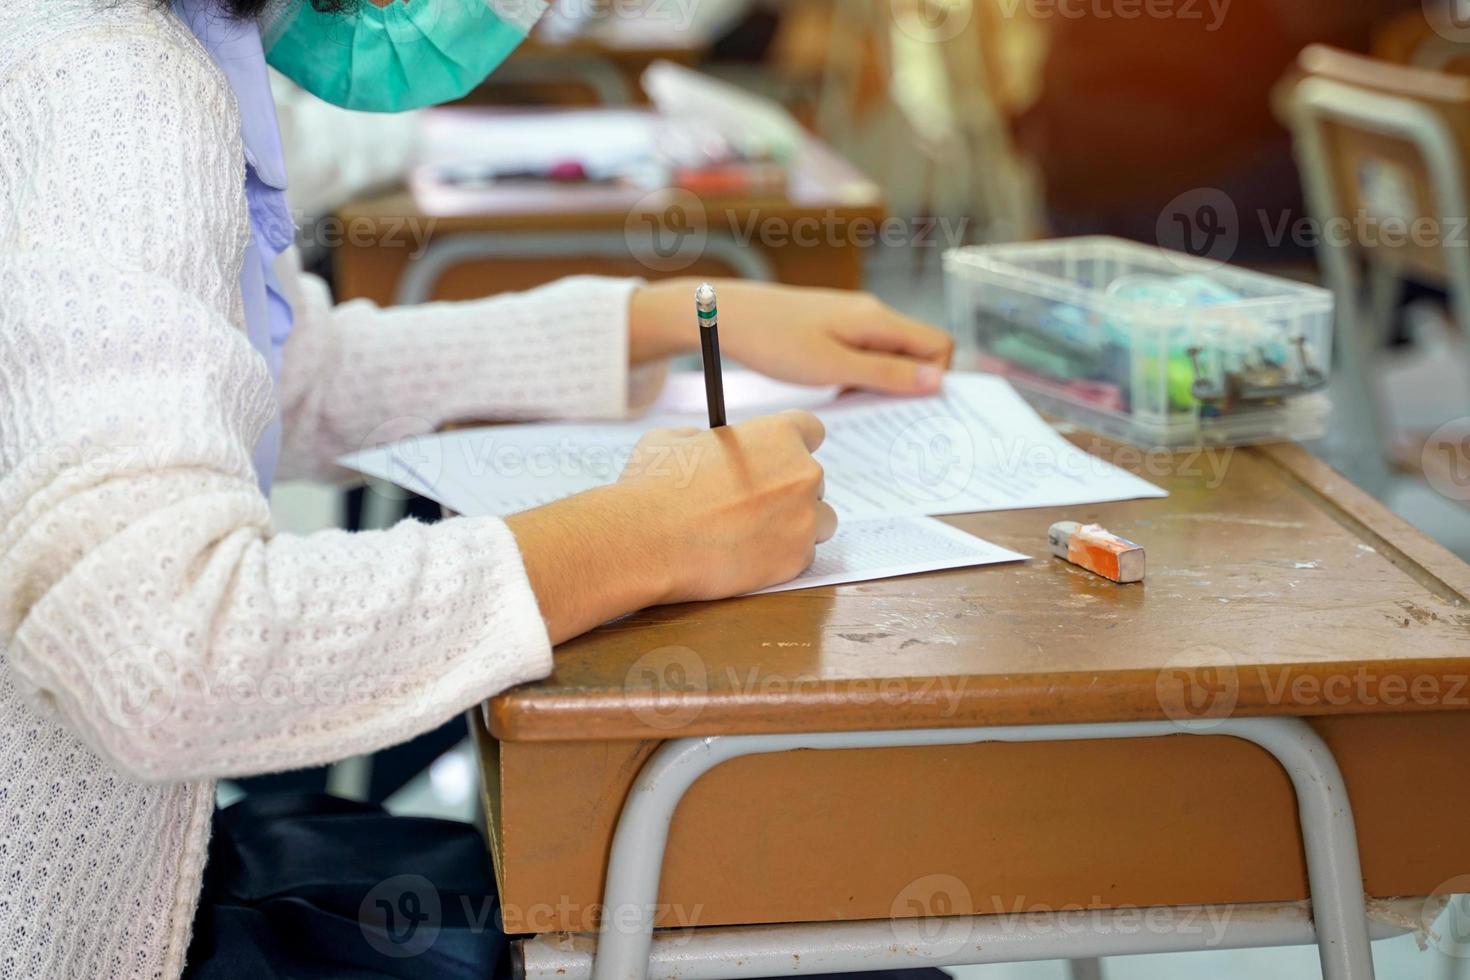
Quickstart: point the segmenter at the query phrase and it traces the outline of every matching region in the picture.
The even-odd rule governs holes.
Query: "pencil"
[[[726,419],[718,337],[718,319],[715,290],[710,283],[706,282],[697,287],[695,295],[697,316],[700,332],[703,367],[710,428],[726,426]]]

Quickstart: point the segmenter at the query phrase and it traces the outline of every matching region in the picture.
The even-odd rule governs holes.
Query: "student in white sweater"
[[[248,335],[241,281],[251,253],[240,118],[229,83],[175,12],[148,0],[12,0],[0,6],[0,978],[172,978],[181,974],[204,864],[216,779],[312,766],[379,749],[429,730],[503,688],[547,674],[553,644],[641,606],[736,595],[795,575],[834,525],[810,451],[821,441],[820,423],[798,412],[710,432],[654,433],[649,442],[682,444],[700,460],[690,486],[651,472],[509,519],[462,519],[368,533],[274,534],[254,454],[279,413],[280,474],[331,476],[331,461],[394,419],[400,436],[460,417],[619,417],[653,391],[659,360],[690,347],[690,286],[582,278],[479,302],[382,311],[362,302],[333,307],[325,286],[282,257],[280,284],[295,317],[278,382]],[[730,355],[787,380],[855,385],[896,392],[933,390],[950,353],[947,338],[862,296],[731,283],[720,286]],[[258,0],[235,0],[221,15],[252,12]]]

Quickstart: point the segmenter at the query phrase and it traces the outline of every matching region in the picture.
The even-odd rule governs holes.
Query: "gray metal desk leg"
[[[1075,959],[1068,962],[1069,975],[1067,980],[1103,980],[1104,976],[1100,960],[1093,958],[1087,959]]]
[[[640,244],[653,255],[654,242],[650,235],[644,241],[623,232],[569,231],[552,233],[469,233],[449,235],[433,240],[419,257],[407,265],[395,292],[395,305],[412,305],[430,301],[438,279],[450,268],[468,261],[592,257],[620,259],[635,258]],[[699,255],[712,258],[728,266],[738,277],[767,282],[775,281],[774,269],[760,248],[742,245],[729,236],[711,231],[701,246]]]
[[[1354,824],[1342,776],[1327,746],[1305,722],[1291,718],[1243,718],[1198,722],[1157,722],[708,737],[671,740],[655,752],[638,776],[618,820],[608,865],[603,914],[593,972],[594,980],[644,980],[647,974],[660,877],[669,828],[678,803],[696,779],[724,762],[744,756],[802,749],[818,750],[964,744],[993,741],[1026,742],[1155,737],[1180,734],[1227,735],[1249,740],[1270,752],[1288,773],[1296,793],[1324,980],[1372,980],[1373,970]]]

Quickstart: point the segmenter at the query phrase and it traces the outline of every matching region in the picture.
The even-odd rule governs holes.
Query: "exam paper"
[[[1000,377],[977,374],[950,375],[941,394],[926,398],[896,399],[870,395],[850,397],[816,413],[826,425],[828,437],[816,455],[826,471],[827,498],[840,516],[933,515],[1077,505],[1127,499],[1167,496],[1165,491],[1074,446],[1055,431]]]
[[[818,546],[813,564],[795,579],[752,593],[761,594],[862,581],[947,569],[1023,560],[1029,556],[1008,550],[954,528],[938,520],[926,518],[882,518],[861,520],[840,524],[834,537]]]
[[[1034,507],[1074,506],[1114,500],[1166,496],[1159,488],[1075,447],[1044,422],[1003,378],[980,374],[950,374],[940,395],[922,398],[891,398],[872,395],[830,395],[807,388],[803,405],[823,420],[828,436],[816,456],[826,472],[826,498],[843,522],[871,518],[912,517]],[[401,485],[463,514],[505,516],[614,481],[626,463],[661,467],[675,480],[690,474],[698,461],[675,450],[660,458],[635,458],[634,445],[643,431],[660,426],[703,426],[703,413],[665,412],[632,422],[508,425],[425,436],[343,457],[340,465]],[[772,403],[731,408],[732,419],[780,408]],[[729,387],[735,392],[742,384],[739,372],[731,372]]]

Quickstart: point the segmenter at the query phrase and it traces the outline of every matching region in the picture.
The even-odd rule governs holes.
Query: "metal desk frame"
[[[1073,977],[1097,976],[1096,956],[1317,943],[1325,980],[1373,980],[1370,941],[1406,931],[1368,924],[1353,817],[1342,775],[1326,744],[1306,722],[1295,718],[1233,718],[1225,719],[681,738],[664,743],[642,768],[619,817],[608,863],[601,931],[596,941],[539,936],[520,944],[521,965],[528,980],[554,976],[567,980],[643,980],[647,977],[705,980],[1063,958],[1073,961]],[[695,929],[655,941],[654,918],[669,827],[682,797],[700,776],[727,761],[745,756],[791,751],[1159,737],[1180,734],[1235,736],[1270,751],[1290,777],[1297,801],[1311,896],[1309,916],[1299,903],[1210,907],[1230,912],[1229,923],[1211,943],[1170,929],[1149,934],[1115,928],[1117,916],[1099,912],[1088,930],[1014,930],[992,915],[934,918],[900,942],[895,920]],[[1196,907],[1165,910],[1160,915],[1187,915]]]

